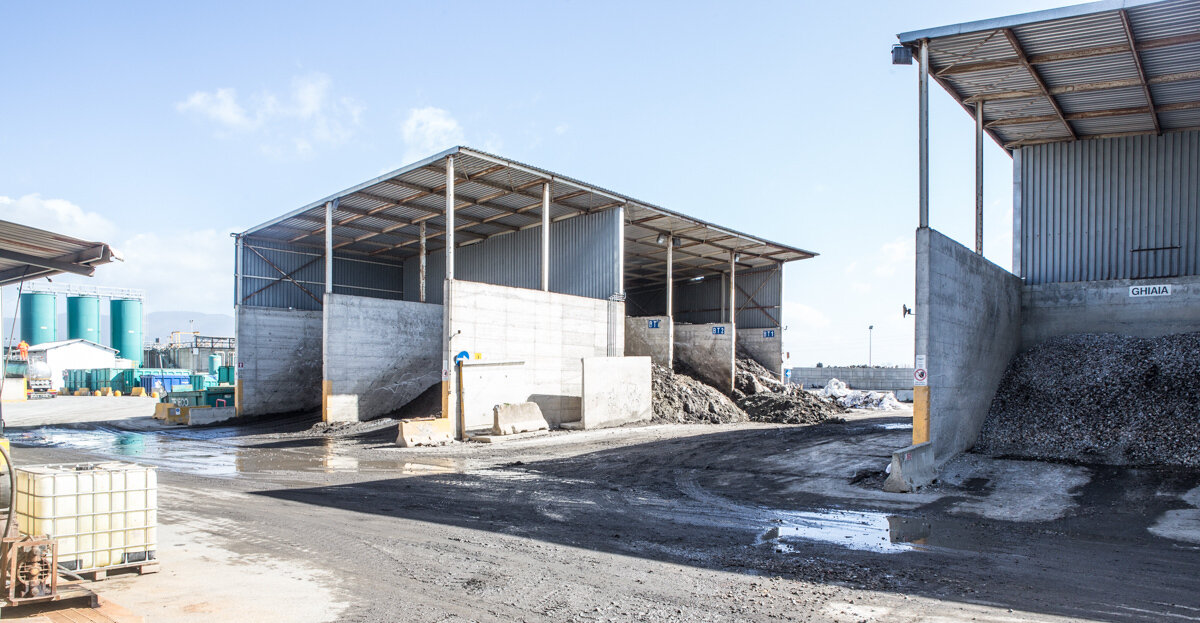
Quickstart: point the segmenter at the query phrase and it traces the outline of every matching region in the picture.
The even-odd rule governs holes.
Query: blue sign
[[[785,380],[789,379],[790,377],[790,369],[785,369],[784,372],[784,376]]]
[[[454,359],[455,363],[459,363],[460,364],[466,361],[470,360],[470,355],[468,351],[462,351],[456,355],[455,355]]]
[[[660,319],[648,319],[648,329],[656,329],[660,328]]]
[[[775,330],[764,330],[763,333],[763,337],[766,338],[771,338],[775,337]]]
[[[725,326],[714,326],[712,329],[712,335],[725,335]]]

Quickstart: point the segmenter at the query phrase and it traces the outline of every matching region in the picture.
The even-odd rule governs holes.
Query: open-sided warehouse
[[[463,415],[461,430],[490,424],[494,404],[535,401],[551,424],[582,420],[585,358],[644,356],[666,366],[675,362],[731,389],[737,348],[777,372],[782,366],[782,265],[816,254],[728,229],[544,170],[459,146],[313,203],[237,235],[236,286],[239,414],[248,416],[320,407],[327,421],[362,420],[393,412],[440,384],[444,414]]]
[[[974,445],[1006,366],[1015,354],[1056,336],[1089,333],[1113,333],[1150,337],[1200,330],[1200,35],[1200,3],[1195,0],[1144,1],[1128,0],[1101,2],[900,34],[894,62],[904,62],[910,53],[920,64],[920,223],[917,232],[916,365],[927,372],[927,385],[916,389],[914,448],[902,454],[909,459],[924,454],[928,464],[938,465]],[[933,77],[975,119],[977,139],[976,240],[972,250],[929,228],[928,79]],[[982,258],[982,153],[988,136],[1013,156],[1013,269],[1011,273]]]

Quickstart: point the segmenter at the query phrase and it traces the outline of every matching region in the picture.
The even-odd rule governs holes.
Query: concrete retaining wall
[[[795,367],[790,369],[789,382],[799,384],[806,388],[815,388],[824,387],[830,379],[836,378],[848,384],[851,389],[878,391],[907,392],[910,396],[913,385],[913,368],[818,367]]]
[[[1108,332],[1143,337],[1153,337],[1177,333],[1200,331],[1200,276],[1174,278],[1055,283],[1026,286],[1022,289],[1022,348],[1028,348],[1048,338],[1068,334]],[[1130,287],[1168,284],[1172,287],[1170,296],[1130,297]]]
[[[670,368],[672,363],[673,353],[671,336],[672,326],[671,318],[665,316],[641,316],[625,318],[625,338],[624,355],[629,356],[649,356],[654,364]]]
[[[322,312],[239,306],[237,310],[237,355],[239,396],[238,405],[242,417],[316,409],[321,406],[322,358]]]
[[[583,378],[581,418],[583,428],[588,429],[618,426],[630,423],[649,420],[652,415],[651,390],[651,357],[594,357],[582,359]]]
[[[727,323],[705,324],[681,324],[677,323],[674,328],[675,334],[675,358],[681,365],[683,369],[691,369],[706,382],[726,393],[732,393],[733,385],[734,355],[734,327]],[[714,333],[715,328],[720,328],[721,333]]]
[[[1020,345],[1021,325],[1021,284],[1018,278],[940,233],[927,228],[917,230],[916,355],[925,355],[928,374],[930,439],[938,465],[973,446],[1005,369]]]
[[[783,352],[782,331],[779,327],[771,328],[744,328],[739,324],[736,338],[739,355],[746,355],[776,374],[781,380],[783,376]]]
[[[468,427],[491,425],[494,405],[506,402],[537,402],[551,426],[581,419],[582,358],[608,356],[611,339],[614,352],[623,352],[624,322],[618,319],[616,327],[610,327],[610,317],[624,318],[623,304],[604,300],[458,280],[447,283],[450,344],[443,357],[450,362],[454,353],[465,351],[471,354],[471,365],[464,367],[464,406]]]
[[[439,305],[338,294],[326,295],[324,310],[324,421],[363,421],[395,411],[440,381],[443,328],[443,307]]]

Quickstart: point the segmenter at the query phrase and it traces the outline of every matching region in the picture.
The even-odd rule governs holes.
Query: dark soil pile
[[[988,454],[1118,465],[1176,465],[1200,467],[1200,332],[1149,338],[1102,334],[1065,336],[1048,340],[1014,357],[992,403],[975,450]]]
[[[837,414],[844,413],[845,409],[808,392],[802,390],[795,393],[782,394],[769,392],[762,392],[747,396],[739,400],[737,404],[749,417],[752,421],[789,424],[816,424],[836,417]]]
[[[659,423],[720,423],[745,422],[750,418],[729,398],[716,389],[688,375],[673,373],[665,367],[653,365],[652,384],[653,421]]]

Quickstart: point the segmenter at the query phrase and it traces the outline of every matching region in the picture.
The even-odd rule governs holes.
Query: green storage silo
[[[19,304],[21,320],[20,325],[21,338],[31,346],[55,341],[57,312],[56,295],[49,293],[34,292],[21,294]]]
[[[67,298],[67,309],[68,339],[84,339],[96,343],[101,343],[100,330],[100,298],[93,296],[72,296]]]
[[[110,315],[112,347],[117,350],[119,357],[134,361],[136,366],[140,366],[143,360],[142,313],[142,304],[140,300],[124,299],[112,299],[110,305]]]

